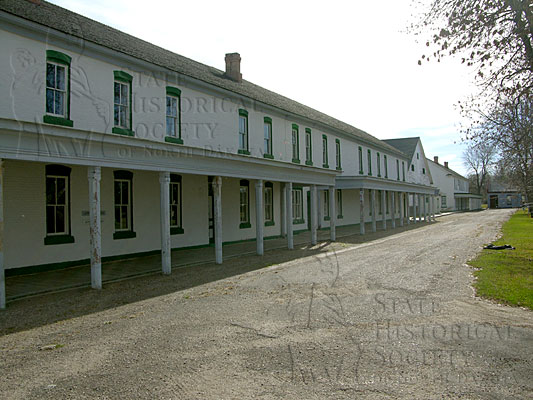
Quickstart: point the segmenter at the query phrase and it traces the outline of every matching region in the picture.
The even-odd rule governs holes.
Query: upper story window
[[[70,234],[70,174],[71,170],[69,167],[58,165],[46,165],[46,236],[44,240],[45,245],[54,244],[73,243],[74,239]]]
[[[402,161],[402,180],[405,181],[405,163],[406,162]]]
[[[341,153],[340,140],[338,139],[335,140],[336,148],[336,168],[337,170],[341,170]]]
[[[245,154],[250,155],[248,144],[248,112],[243,109],[239,109],[239,143],[238,154]]]
[[[414,164],[411,164],[411,171],[414,172],[415,171],[415,167]]]
[[[381,177],[381,169],[380,158],[380,154],[378,151],[376,155],[377,169],[377,176],[380,177]]]
[[[131,136],[135,135],[132,129],[132,83],[133,77],[127,73],[122,71],[114,71],[114,126],[111,132]]]
[[[422,172],[425,176],[426,171],[425,168],[422,168]]]
[[[419,153],[417,151],[417,159],[419,159]]]
[[[181,138],[181,92],[179,89],[168,86],[166,88],[166,134],[165,141],[179,144],[183,144],[183,140]]]
[[[265,158],[274,158],[273,156],[272,143],[272,119],[269,117],[264,117],[264,147],[263,149]]]
[[[358,147],[359,165],[359,174],[363,174],[364,173],[363,168],[363,151],[361,146]]]
[[[292,162],[296,163],[300,163],[299,156],[299,129],[298,125],[294,124],[292,124],[291,138],[292,150]]]
[[[311,129],[306,127],[305,132],[305,144],[306,162],[305,160],[306,165],[313,165],[312,158],[312,136]]]
[[[384,162],[384,168],[385,178],[388,178],[388,164],[387,155],[385,155],[383,156]]]
[[[367,151],[368,173],[368,175],[371,176],[372,174],[372,164],[371,151],[369,148]]]
[[[322,135],[322,149],[323,167],[325,168],[329,168],[328,161],[328,146],[327,137],[326,135]]]
[[[46,77],[46,113],[42,120],[47,123],[73,127],[73,121],[70,120],[70,72],[71,57],[65,54],[52,50],[47,50]]]
[[[397,180],[400,180],[400,174],[399,161],[400,160],[396,159],[396,164],[397,176]],[[403,161],[402,164],[403,166]]]
[[[181,198],[182,192],[182,179],[180,175],[172,174],[170,176],[169,190],[170,220],[170,234],[179,234],[184,233],[182,223],[182,202]]]

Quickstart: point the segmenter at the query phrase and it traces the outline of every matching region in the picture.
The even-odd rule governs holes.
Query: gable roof
[[[63,8],[44,1],[33,2],[21,0],[0,0],[0,10],[19,17],[54,29],[67,34],[111,49],[188,76],[236,93],[277,108],[326,125],[348,135],[396,154],[401,155],[396,148],[392,147],[368,133],[300,103],[244,80],[240,84],[226,77],[223,71],[192,60],[78,14]]]
[[[426,158],[426,160],[427,162],[439,167],[443,170],[456,177],[462,179],[467,180],[469,179],[465,177],[453,170],[444,166],[439,163],[436,163],[432,160],[428,158]]]
[[[414,154],[418,143],[420,141],[420,137],[408,137],[410,138],[388,139],[382,141],[397,149],[403,153],[408,156],[409,160],[412,160]]]

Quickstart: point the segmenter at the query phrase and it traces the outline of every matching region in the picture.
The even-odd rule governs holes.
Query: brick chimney
[[[446,160],[444,163],[444,167],[447,168],[449,168],[448,163]]]
[[[239,53],[227,53],[225,56],[226,69],[225,74],[228,78],[238,83],[242,82],[242,75],[240,72],[240,66],[241,58]]]
[[[438,164],[439,163],[438,158],[439,160],[438,156],[434,156],[434,163]]]

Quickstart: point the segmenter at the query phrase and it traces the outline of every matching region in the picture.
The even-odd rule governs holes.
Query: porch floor
[[[6,277],[6,300],[9,301],[41,294],[66,290],[70,289],[90,286],[90,264],[61,269]],[[161,273],[161,258],[159,254],[115,261],[102,262],[102,284],[140,276]],[[172,265],[173,269],[215,262],[215,250],[213,246],[194,249],[178,249],[172,251]],[[256,254],[256,241],[252,241],[223,245],[223,259],[226,260],[244,255]],[[276,238],[263,241],[265,251],[287,248],[287,238]],[[336,234],[337,238],[355,235],[359,235],[359,225],[336,227]],[[310,244],[310,230],[294,234],[294,242],[295,248]],[[318,230],[318,241],[329,241],[329,229]],[[365,228],[367,234],[371,232],[371,223],[366,223]],[[378,231],[382,230],[378,220]],[[388,220],[388,231],[392,230]],[[361,241],[365,241],[365,237],[361,237]]]

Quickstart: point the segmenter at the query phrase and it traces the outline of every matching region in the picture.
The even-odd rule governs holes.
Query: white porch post
[[[382,210],[382,222],[383,230],[386,230],[387,228],[386,215],[386,204],[387,198],[385,189],[381,191],[381,195],[382,201],[381,200]]]
[[[323,190],[317,190],[317,210],[318,210],[317,214],[318,220],[317,224],[318,228],[319,229],[323,227],[324,215],[323,211],[324,209],[324,199]]]
[[[411,195],[408,191],[406,194],[406,217],[407,225],[411,224],[410,223],[410,199]]]
[[[428,220],[429,215],[428,211],[429,205],[427,199],[428,201],[428,197],[425,193],[423,196],[424,212],[424,220],[425,222],[429,222],[429,218]]]
[[[292,182],[287,182],[285,188],[286,186],[286,212],[287,222],[286,220],[287,228],[287,239],[288,249],[292,250],[294,248],[293,235],[293,226],[292,203]]]
[[[3,184],[4,180],[4,168],[3,161],[4,160],[0,159],[0,309],[6,309],[6,301],[5,278],[4,253],[4,229],[3,206],[3,196],[4,188]]]
[[[391,225],[392,229],[396,228],[396,192],[391,192]]]
[[[376,192],[375,188],[370,190],[371,196],[371,202],[372,222],[372,232],[376,232],[377,228],[377,222],[376,196]]]
[[[337,216],[336,211],[336,202],[335,191],[334,186],[330,186],[328,189],[329,193],[329,201],[330,223],[330,240],[335,242],[336,238],[336,220]]]
[[[317,245],[317,189],[316,185],[311,185],[310,190],[310,205],[311,209],[310,214],[311,218],[310,222],[311,228],[311,241],[312,245]]]
[[[404,200],[405,196],[404,197],[404,192],[400,192],[399,195],[400,221],[400,227],[403,227],[404,225],[404,204],[405,204]]]
[[[364,204],[365,206],[364,197],[364,189],[360,189],[360,234],[363,235],[365,234],[365,215]]]
[[[280,183],[281,195],[281,205],[280,209],[281,219],[281,233],[282,237],[286,237],[287,235],[287,225],[286,210],[287,198],[286,183]]]
[[[222,243],[222,201],[221,194],[222,178],[219,176],[214,177],[212,184],[213,186],[214,216],[215,242],[215,260],[216,264],[222,264],[223,260]]]
[[[257,255],[264,255],[264,223],[263,192],[263,180],[257,180],[255,184],[256,213],[256,239]]]
[[[415,193],[413,193],[413,221],[416,225],[417,221],[417,219],[418,211],[417,213],[418,195]]]
[[[418,216],[419,222],[422,222],[422,195],[420,194],[418,194]]]
[[[90,233],[90,252],[91,274],[91,287],[94,289],[102,289],[101,248],[101,204],[100,193],[101,167],[95,166],[93,167],[88,167],[89,195],[89,213],[90,219],[89,223]]]
[[[161,252],[162,272],[165,276],[171,274],[171,250],[170,227],[170,206],[169,195],[170,173],[164,171],[159,173],[160,191],[160,217],[161,239]]]
[[[435,204],[436,196],[432,196],[432,219],[434,223],[436,220],[435,212],[436,206]]]

